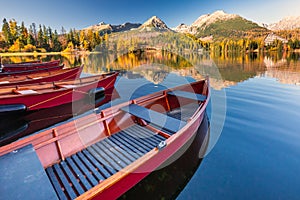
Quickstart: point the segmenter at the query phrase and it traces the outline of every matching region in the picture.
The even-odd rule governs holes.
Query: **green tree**
[[[21,25],[20,30],[20,34],[19,39],[22,44],[26,45],[27,43],[28,33],[27,29],[24,24],[24,22],[22,22]]]
[[[6,41],[7,45],[11,45],[13,42],[11,33],[9,24],[8,23],[5,17],[3,20],[3,22],[2,31],[5,39],[5,43]]]
[[[62,50],[62,46],[58,39],[58,34],[56,30],[55,30],[52,37],[53,39],[53,44],[52,51],[59,52]]]
[[[37,35],[37,43],[39,47],[43,47],[44,45],[44,39],[43,35],[44,35],[42,28],[41,24],[40,26],[39,24],[39,29]]]
[[[28,34],[27,39],[27,44],[31,44],[31,45],[35,46],[35,41],[32,35],[30,34]]]

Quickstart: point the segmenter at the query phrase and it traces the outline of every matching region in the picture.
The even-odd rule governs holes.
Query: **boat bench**
[[[32,145],[28,145],[15,151],[6,154],[0,157],[0,189],[1,199],[21,199],[19,200],[28,199],[58,199],[57,195],[37,155]]]
[[[171,91],[167,93],[170,95],[186,98],[198,101],[204,101],[208,98],[205,95],[189,92],[177,90],[173,90],[175,91]]]
[[[25,95],[34,94],[38,94],[38,92],[34,90],[29,89],[25,90],[21,90],[13,89],[13,93],[18,94]]]
[[[54,83],[54,86],[57,88],[63,88],[70,89],[75,88],[78,86],[70,84],[68,85],[59,85]]]
[[[136,104],[129,104],[131,105],[122,108],[120,109],[131,114],[146,121],[150,123],[152,123],[158,126],[174,133],[175,133],[183,127],[186,123],[187,122],[185,122],[169,116],[168,115],[157,112],[138,105]]]

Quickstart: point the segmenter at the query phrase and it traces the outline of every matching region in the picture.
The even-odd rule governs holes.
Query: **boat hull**
[[[13,77],[9,78],[10,77],[3,79],[5,78],[0,79],[0,86],[22,85],[32,84],[44,82],[50,82],[64,80],[73,80],[79,77],[82,71],[83,67],[75,67],[75,68],[59,70],[53,72],[55,73],[51,73],[51,71],[47,72],[47,77],[45,73],[41,73],[37,74],[36,75],[37,78],[32,78],[28,79],[25,77],[24,79],[26,80],[20,80],[20,78],[15,78],[17,79],[15,82]]]
[[[63,65],[58,65],[56,66],[44,68],[34,69],[18,71],[6,72],[0,72],[0,78],[5,77],[11,76],[26,75],[32,74],[36,73],[45,72],[53,71],[61,69],[65,66]]]
[[[81,99],[85,99],[86,97],[88,103],[90,100],[89,91],[93,89],[102,87],[107,90],[113,87],[117,77],[118,73],[114,73],[114,74],[102,79],[99,79],[93,82],[84,85],[79,87],[73,88],[54,89],[50,92],[42,93],[35,93],[23,95],[11,95],[7,97],[1,98],[0,105],[7,105],[12,106],[16,104],[21,104],[27,107],[27,111],[32,111],[42,109],[49,108],[61,105],[68,103],[77,101]]]
[[[60,62],[60,60],[54,60],[56,61],[52,61],[40,63],[24,63],[8,64],[4,64],[2,70],[4,72],[13,72],[22,71],[38,69],[42,69],[52,67],[58,66]]]

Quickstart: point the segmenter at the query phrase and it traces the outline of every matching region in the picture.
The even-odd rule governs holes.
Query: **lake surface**
[[[60,58],[66,66],[72,66],[84,64],[84,75],[94,74],[114,70],[120,70],[120,75],[115,86],[119,97],[99,108],[100,109],[162,89],[183,84],[210,76],[212,95],[210,104],[207,110],[209,128],[204,129],[209,131],[210,138],[206,155],[202,160],[199,156],[190,157],[190,163],[185,159],[183,164],[173,165],[167,169],[176,171],[173,176],[162,170],[158,176],[151,177],[126,194],[122,198],[130,198],[130,193],[143,195],[151,199],[153,194],[160,198],[197,199],[299,199],[300,189],[300,54],[245,55],[212,57],[204,54],[179,54],[157,51],[122,55],[94,54],[85,57],[75,56],[66,56],[44,57],[43,60],[55,59]],[[15,62],[35,58],[15,57],[2,59]],[[159,187],[155,187],[158,180],[166,184]],[[164,194],[157,193],[162,190],[166,190]],[[199,150],[199,139],[197,147],[190,146]],[[167,185],[175,182],[178,183],[168,187]],[[168,182],[161,181],[168,178]],[[184,168],[187,164],[190,168]],[[188,153],[189,156],[195,153]]]

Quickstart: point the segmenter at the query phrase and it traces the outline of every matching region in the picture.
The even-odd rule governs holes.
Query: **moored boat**
[[[54,66],[49,67],[41,68],[26,70],[18,71],[4,72],[0,70],[0,78],[4,77],[13,76],[25,75],[37,73],[53,71],[61,69],[64,67],[64,64],[60,65]]]
[[[61,122],[68,120],[71,118],[78,117],[82,114],[88,112],[95,112],[95,108],[96,108],[115,99],[119,98],[119,94],[114,88],[107,89],[103,91],[103,96],[99,95],[95,101],[90,101],[88,102],[84,99],[78,101],[65,104],[46,109],[43,109],[31,112],[26,113],[26,115],[20,115],[4,116],[0,121],[0,146],[8,144],[20,138],[54,125]]]
[[[17,113],[37,110],[46,108],[50,108],[56,106],[80,100],[85,98],[88,102],[90,100],[92,101],[97,95],[102,94],[104,89],[108,89],[113,87],[118,74],[117,72],[110,73],[87,77],[74,80],[59,81],[53,82],[42,82],[38,84],[21,85],[1,87],[0,90],[0,115],[4,115]]]
[[[6,86],[17,85],[21,85],[37,83],[44,82],[50,82],[64,80],[72,80],[79,77],[82,71],[83,67],[84,66],[79,66],[81,67],[78,67],[63,69],[45,72],[35,73],[29,75],[25,75],[11,76],[0,78],[0,85],[1,87]]]
[[[210,99],[209,80],[204,80],[147,95],[103,110],[97,115],[93,114],[82,117],[9,144],[0,148],[0,160],[2,168],[13,165],[12,161],[17,162],[18,158],[31,156],[33,161],[25,160],[22,168],[12,172],[18,174],[18,182],[23,183],[30,173],[33,183],[27,184],[19,184],[23,187],[11,194],[17,183],[8,181],[9,177],[17,178],[5,171],[0,169],[0,183],[5,180],[7,198],[17,195],[25,198],[32,185],[36,185],[34,189],[39,191],[38,195],[41,199],[45,196],[62,199],[116,199],[157,168],[165,161],[181,149],[195,134],[205,114],[205,110]],[[34,178],[39,175],[39,179]]]
[[[55,61],[43,62],[32,62],[20,63],[6,64],[2,64],[2,72],[6,72],[23,71],[36,69],[47,68],[57,66],[60,64],[60,60],[53,60]]]

